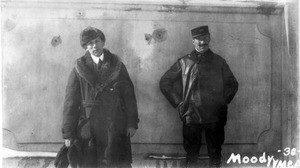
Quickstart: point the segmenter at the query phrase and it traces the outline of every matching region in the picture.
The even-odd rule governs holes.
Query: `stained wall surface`
[[[239,91],[229,107],[228,120],[226,128],[226,143],[229,150],[251,151],[255,152],[264,150],[275,151],[281,147],[281,80],[282,38],[280,34],[283,32],[282,21],[282,11],[280,7],[261,8],[257,7],[243,8],[174,6],[154,5],[116,5],[106,4],[84,5],[74,3],[70,6],[61,6],[40,4],[40,7],[21,4],[16,6],[7,5],[2,12],[2,28],[3,82],[3,127],[13,133],[20,144],[58,144],[62,142],[61,132],[62,116],[62,109],[67,78],[74,64],[75,60],[84,54],[79,42],[79,33],[88,26],[97,27],[105,33],[107,39],[106,48],[120,57],[126,65],[135,87],[135,92],[137,97],[140,122],[137,134],[133,137],[132,141],[136,146],[136,151],[150,152],[161,147],[170,152],[174,152],[182,142],[181,130],[182,124],[175,109],[171,107],[159,90],[158,82],[166,70],[180,57],[190,53],[193,49],[190,32],[192,28],[203,25],[209,25],[212,40],[210,46],[213,51],[225,58],[239,83]],[[157,147],[151,149],[151,144]]]

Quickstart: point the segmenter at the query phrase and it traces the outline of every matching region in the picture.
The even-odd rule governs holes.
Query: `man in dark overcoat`
[[[183,144],[184,148],[187,153],[186,158],[187,167],[195,165],[199,154],[201,143],[201,136],[203,130],[205,133],[206,141],[208,152],[210,159],[209,163],[211,167],[220,167],[221,163],[221,147],[224,142],[224,129],[227,119],[227,106],[231,101],[235,95],[238,89],[238,83],[228,65],[224,59],[218,55],[214,53],[209,49],[210,35],[208,26],[202,26],[191,30],[192,38],[192,42],[195,48],[191,53],[180,58],[162,77],[160,81],[160,88],[163,94],[171,104],[174,107],[178,109],[180,117],[183,122]]]
[[[81,45],[86,51],[85,55],[76,60],[75,66],[71,72],[66,89],[66,93],[63,111],[63,126],[62,130],[65,141],[65,145],[69,147],[76,143],[77,148],[75,153],[80,157],[77,162],[80,167],[131,167],[132,159],[130,138],[134,135],[138,126],[138,118],[137,105],[134,91],[134,87],[125,66],[116,55],[104,48],[105,42],[105,36],[101,30],[92,27],[88,27],[81,32],[80,39]]]

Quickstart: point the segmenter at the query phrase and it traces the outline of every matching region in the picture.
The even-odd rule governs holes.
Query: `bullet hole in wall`
[[[151,44],[152,39],[154,39],[155,42],[162,42],[166,40],[167,38],[167,30],[163,28],[159,28],[161,29],[157,29],[153,31],[152,35],[150,34],[145,34],[145,40],[149,43],[147,44]]]
[[[51,42],[51,44],[54,48],[55,47],[61,44],[62,42],[62,40],[61,40],[60,36],[57,36],[53,37],[53,38]]]
[[[166,40],[167,38],[167,30],[163,28],[158,29],[154,30],[153,34],[152,35],[152,36],[156,42],[162,42]]]
[[[151,43],[152,39],[152,35],[150,34],[146,34],[145,32],[145,39],[148,43],[149,45]]]
[[[75,12],[75,16],[80,19],[85,17],[85,11],[81,10],[79,10]]]

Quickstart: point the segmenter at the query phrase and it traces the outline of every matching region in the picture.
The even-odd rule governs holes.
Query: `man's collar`
[[[211,59],[210,56],[212,52],[209,48],[206,52],[202,53],[200,53],[195,49],[194,49],[191,54],[193,58],[197,62],[201,59],[207,60]]]
[[[91,54],[92,59],[94,63],[98,64],[99,62],[99,58],[102,62],[104,59],[104,51],[100,56],[100,57],[95,56]]]

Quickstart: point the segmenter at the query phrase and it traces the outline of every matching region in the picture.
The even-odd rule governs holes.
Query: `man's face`
[[[106,43],[102,41],[100,37],[99,37],[95,39],[90,41],[87,45],[87,49],[91,55],[93,55],[99,57],[101,56],[103,52],[103,48],[105,44]]]
[[[196,50],[201,53],[203,53],[207,51],[209,49],[210,35],[202,35],[204,36],[199,36],[193,39],[193,45],[194,45]]]

